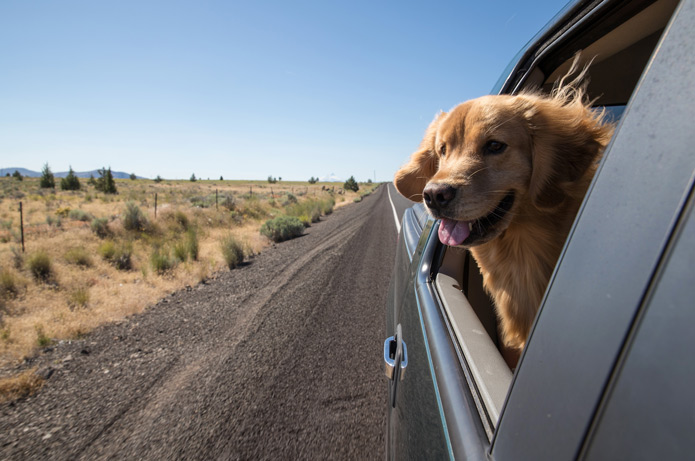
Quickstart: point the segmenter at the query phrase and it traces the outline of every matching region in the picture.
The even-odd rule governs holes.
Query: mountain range
[[[23,176],[30,177],[40,177],[43,173],[18,167],[16,168],[4,168],[0,169],[0,177],[10,175],[17,171]],[[79,172],[74,172],[75,176],[82,178],[88,178],[92,176],[96,178],[100,177],[98,170],[91,170],[93,171]],[[119,179],[126,179],[130,178],[130,173],[111,171],[113,177]],[[53,172],[54,177],[61,178],[68,176],[68,170],[63,172]],[[137,176],[138,179],[148,179],[143,177]]]

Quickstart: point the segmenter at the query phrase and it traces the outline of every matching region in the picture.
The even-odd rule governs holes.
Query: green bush
[[[344,184],[343,187],[346,190],[350,190],[356,192],[360,189],[356,181],[352,175]]]
[[[111,231],[108,225],[108,218],[94,218],[91,223],[91,229],[99,238],[103,239],[111,235]]]
[[[39,281],[48,281],[53,277],[54,273],[53,265],[49,256],[44,250],[38,250],[27,258],[27,265],[34,278]]]
[[[188,254],[192,260],[197,261],[199,256],[199,241],[197,232],[195,228],[189,228],[186,235],[185,244]]]
[[[131,242],[126,242],[120,244],[116,246],[114,255],[113,256],[111,262],[118,270],[131,270],[133,266],[132,265],[132,259],[133,247]]]
[[[149,226],[149,221],[140,209],[134,202],[131,201],[126,203],[126,209],[123,216],[123,222],[125,230],[136,231],[146,231]]]
[[[71,220],[86,222],[92,220],[92,216],[88,213],[80,209],[73,209],[69,211],[68,216]]]
[[[261,234],[269,238],[275,242],[279,242],[291,239],[299,236],[303,233],[305,226],[303,222],[299,218],[292,216],[279,216],[264,223],[260,230]]]
[[[174,268],[176,263],[174,259],[170,256],[168,251],[164,250],[159,247],[155,247],[152,252],[150,258],[150,262],[152,267],[155,272],[161,275],[165,273]]]
[[[103,242],[99,249],[99,253],[103,259],[114,265],[118,270],[132,270],[132,259],[133,247],[131,242],[126,242],[117,244],[110,240]]]
[[[231,235],[224,238],[221,242],[221,250],[226,264],[230,270],[233,269],[242,263],[244,259],[244,252],[242,244]]]
[[[174,244],[173,251],[173,257],[182,262],[187,261],[189,255],[185,240]]]
[[[84,248],[80,247],[76,247],[69,250],[65,253],[65,259],[68,263],[73,264],[84,267],[92,267],[92,260],[90,255]]]
[[[101,244],[98,251],[102,258],[107,261],[111,261],[114,257],[116,248],[114,241],[108,240]]]

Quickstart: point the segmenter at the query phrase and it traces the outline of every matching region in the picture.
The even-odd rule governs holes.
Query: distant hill
[[[8,176],[7,174],[11,175],[17,170],[22,176],[31,177],[40,177],[42,173],[22,168],[17,167],[15,168],[4,168],[0,169],[0,177]],[[80,178],[89,178],[91,175],[98,179],[99,175],[98,170],[91,170],[93,171],[79,172],[74,172],[75,175]],[[130,173],[112,171],[113,177],[117,179],[130,179]],[[54,177],[60,178],[67,177],[68,171],[62,172],[53,172]],[[138,179],[149,179],[147,178],[136,175]]]

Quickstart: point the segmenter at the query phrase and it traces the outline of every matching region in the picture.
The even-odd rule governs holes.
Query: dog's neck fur
[[[595,171],[591,167],[581,180],[572,185],[570,195],[562,205],[554,209],[545,210],[529,205],[516,211],[513,220],[505,231],[495,239],[470,249],[471,253],[481,269],[484,287],[493,297],[500,325],[500,330],[506,346],[517,349],[523,348],[548,283],[584,195]]]

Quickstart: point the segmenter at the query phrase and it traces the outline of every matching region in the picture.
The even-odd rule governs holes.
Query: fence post
[[[154,208],[154,216],[156,220],[157,218],[157,201],[158,197],[157,193],[155,193]]]
[[[216,207],[216,211],[218,211],[218,189],[216,189],[216,201],[215,199]]]
[[[22,249],[23,254],[25,251],[25,241],[24,237],[23,220],[23,206],[21,201],[19,202],[20,222],[21,239]]]

